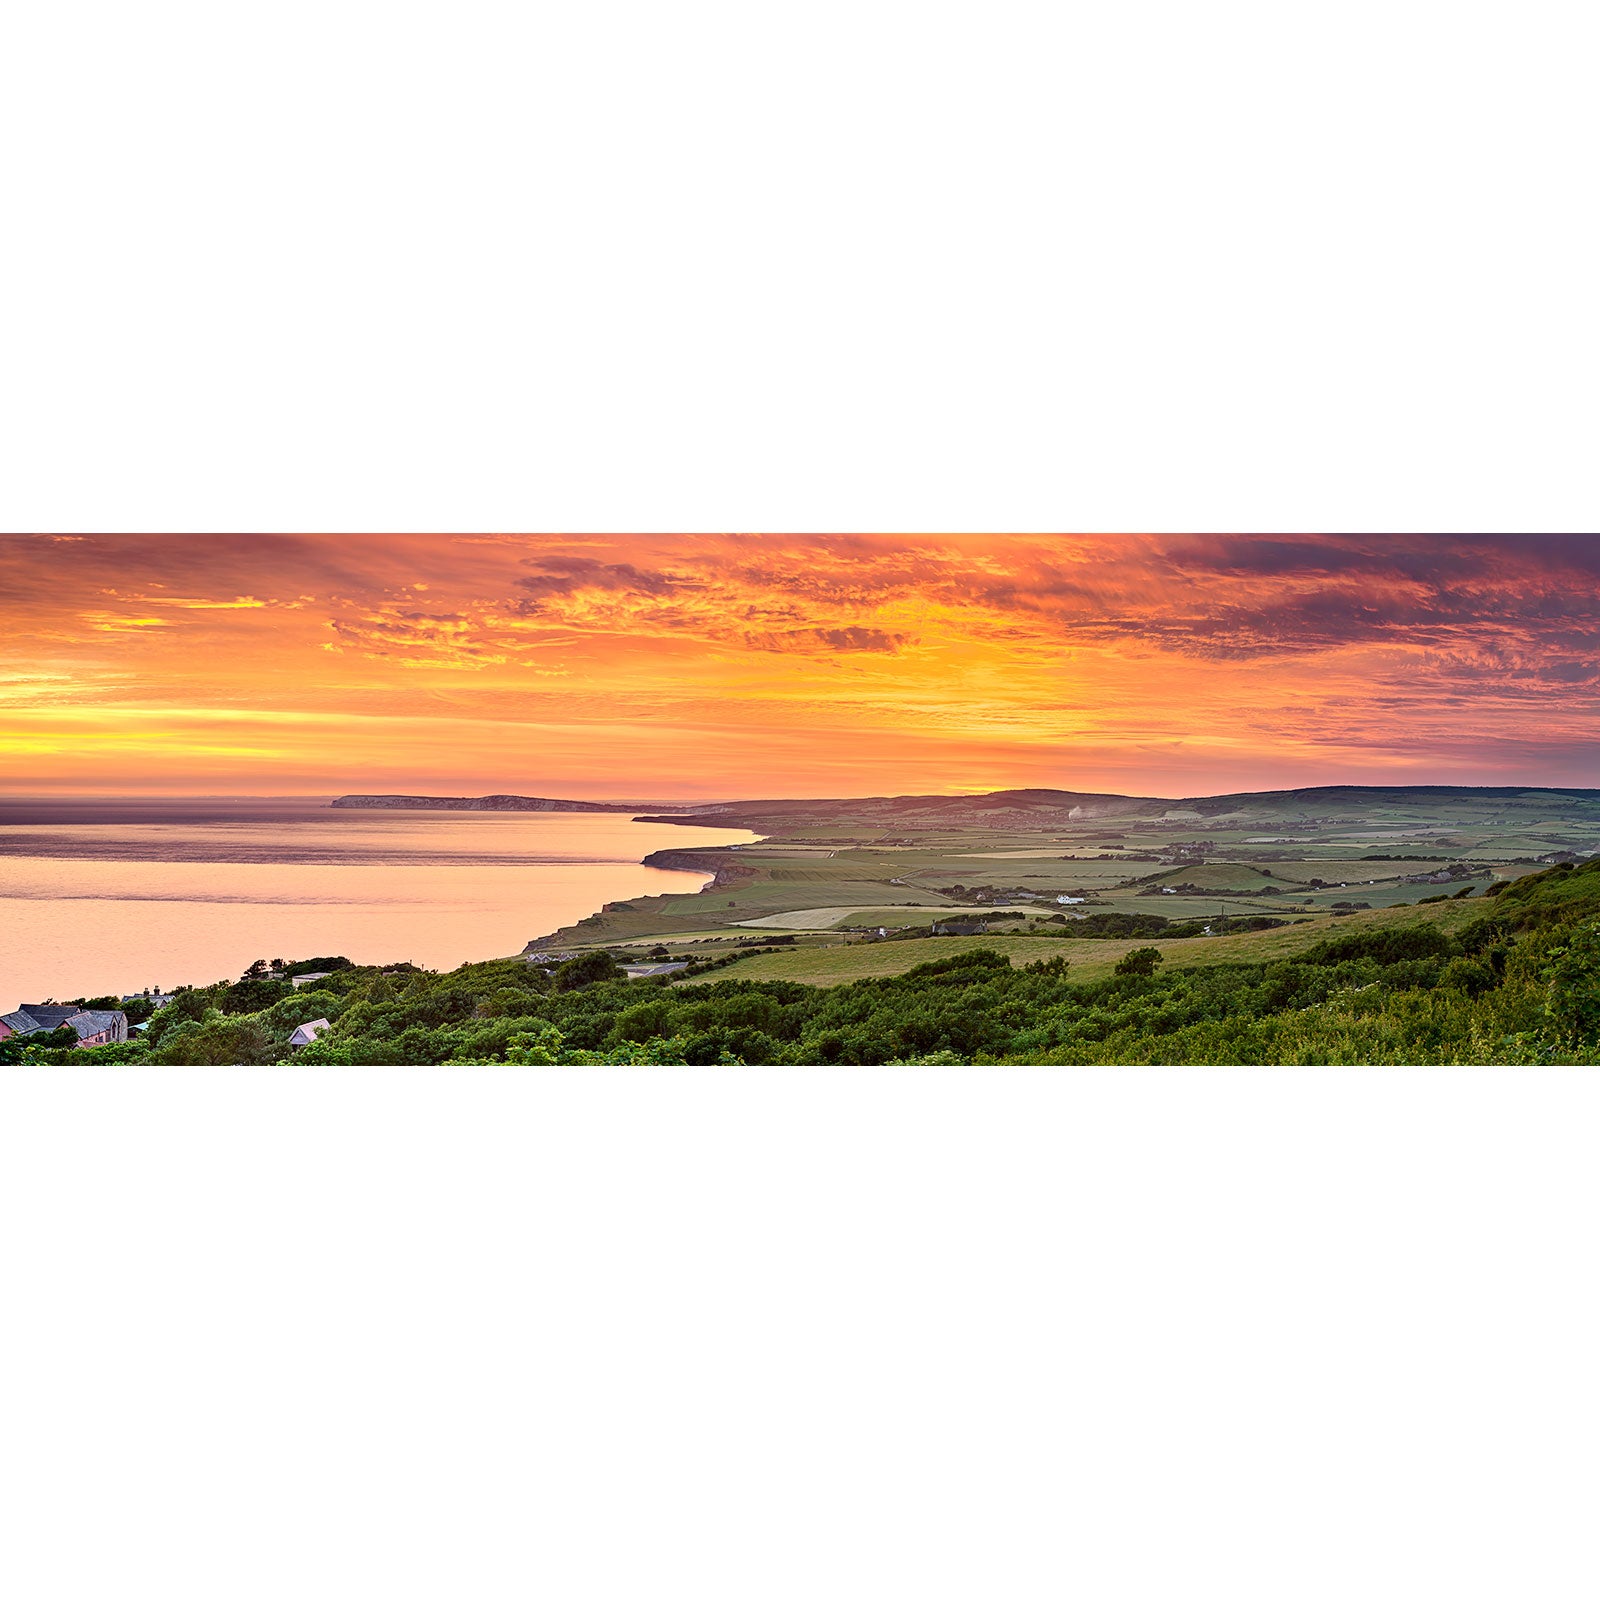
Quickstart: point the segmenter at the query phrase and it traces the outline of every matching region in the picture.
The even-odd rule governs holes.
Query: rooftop
[[[116,1028],[120,1019],[125,1022],[125,1015],[122,1011],[91,1010],[75,1012],[67,1021],[81,1039]]]

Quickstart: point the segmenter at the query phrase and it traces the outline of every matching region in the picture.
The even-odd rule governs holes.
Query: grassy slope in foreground
[[[1339,936],[1323,943],[1317,926],[1167,943],[1161,959],[1094,980],[1124,942],[1085,947],[1082,940],[924,940],[846,951],[850,956],[920,960],[916,970],[849,983],[750,982],[731,968],[712,986],[626,982],[609,957],[596,951],[550,973],[512,957],[432,974],[401,964],[385,971],[317,957],[326,973],[305,990],[261,976],[177,993],[141,1040],[85,1052],[0,1040],[0,1058],[87,1064],[149,1060],[175,1064],[293,1061],[310,1064],[483,1063],[570,1064],[988,1062],[1051,1063],[1600,1063],[1600,862],[1600,858],[1509,882],[1497,896],[1341,919]],[[288,1045],[294,1029],[319,1016],[333,1025],[298,1053]],[[1024,966],[1007,959],[1038,942],[1047,947]],[[1064,953],[1077,945],[1078,967],[1036,957]]]
[[[1355,913],[1332,925],[1325,919],[1255,933],[1182,939],[1089,940],[1018,935],[959,936],[794,950],[751,956],[730,970],[689,979],[675,987],[687,987],[729,977],[754,980],[784,980],[830,987],[866,978],[895,976],[931,961],[941,960],[975,949],[989,949],[1008,957],[1016,967],[1056,958],[1068,959],[1074,980],[1087,981],[1108,976],[1118,960],[1130,950],[1154,944],[1169,968],[1239,962],[1261,962],[1291,957],[1327,939],[1349,932],[1426,923],[1452,933],[1487,910],[1493,903],[1479,898]]]

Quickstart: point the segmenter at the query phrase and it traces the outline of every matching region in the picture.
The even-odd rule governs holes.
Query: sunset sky
[[[659,800],[970,791],[1031,785],[1169,795],[1339,782],[1600,784],[1600,538],[1572,535],[187,535],[0,536],[0,784],[7,794],[331,794],[353,790]]]

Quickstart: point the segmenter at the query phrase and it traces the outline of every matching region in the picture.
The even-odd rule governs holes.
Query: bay
[[[710,880],[708,874],[643,866],[642,858],[655,850],[748,842],[758,836],[746,831],[635,822],[625,813],[502,813],[333,810],[323,801],[7,802],[0,806],[0,1011],[27,1002],[235,979],[256,958],[346,955],[359,963],[411,962],[434,969],[519,953],[527,941],[570,924],[612,902],[651,894],[695,892]]]

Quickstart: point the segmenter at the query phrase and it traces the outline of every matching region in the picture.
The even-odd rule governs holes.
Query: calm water
[[[31,1001],[236,978],[253,959],[344,954],[361,963],[407,960],[436,969],[517,953],[529,939],[567,925],[613,901],[649,894],[695,892],[706,875],[643,867],[640,858],[657,849],[741,843],[757,836],[738,830],[635,823],[624,814],[484,814],[329,810],[323,802],[254,802],[162,805],[0,805],[0,1011]]]

